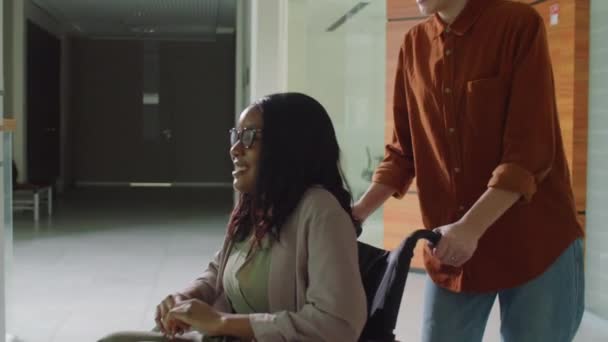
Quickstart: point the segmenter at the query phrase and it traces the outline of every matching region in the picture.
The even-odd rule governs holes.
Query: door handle
[[[164,138],[168,141],[172,139],[172,130],[170,129],[166,129],[162,131],[162,134],[166,137]]]

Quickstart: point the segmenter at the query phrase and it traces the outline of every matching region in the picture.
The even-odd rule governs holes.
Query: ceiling
[[[82,35],[93,38],[116,38],[182,39],[205,40],[212,39],[218,34],[226,33],[230,34],[234,33],[236,17],[236,0],[33,0],[33,2],[61,22],[71,27],[76,32]]]

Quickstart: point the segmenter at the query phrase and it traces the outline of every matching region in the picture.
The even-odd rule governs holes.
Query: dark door
[[[27,86],[26,93],[27,127],[27,159],[28,181],[32,183],[54,183],[59,176],[60,154],[60,75],[61,43],[59,39],[35,24],[28,20],[27,27],[27,59],[26,80]]]
[[[143,49],[142,57],[143,73],[143,90],[141,96],[141,115],[138,119],[139,130],[136,143],[136,171],[131,183],[166,184],[173,183],[175,168],[175,140],[172,119],[173,112],[161,87],[159,42],[146,41],[142,43]]]
[[[219,37],[215,42],[177,42],[81,40],[74,43],[74,58],[73,109],[76,117],[75,160],[77,181],[84,183],[142,183],[147,186],[178,183],[182,185],[231,184],[231,164],[229,156],[228,131],[234,123],[234,37]]]
[[[230,184],[232,166],[229,155],[228,131],[234,124],[235,80],[234,55],[234,41],[232,37],[218,36],[217,40],[212,42],[168,42],[161,44],[160,57],[160,71],[161,107],[163,114],[171,119],[171,129],[173,138],[175,183],[198,185]]]
[[[76,181],[80,183],[112,183],[127,184],[139,179],[138,148],[143,135],[141,121],[142,115],[142,92],[143,86],[142,47],[141,42],[122,40],[103,40],[77,39],[72,42],[73,53],[72,58],[73,62],[72,111],[74,118],[74,162]]]

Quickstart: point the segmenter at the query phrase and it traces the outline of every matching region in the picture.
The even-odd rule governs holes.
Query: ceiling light
[[[135,27],[131,28],[131,31],[136,33],[151,34],[156,32],[156,28],[152,27]]]

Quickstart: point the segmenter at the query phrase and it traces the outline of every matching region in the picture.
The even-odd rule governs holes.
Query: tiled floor
[[[161,195],[150,189],[146,190],[117,192],[113,191],[75,192],[59,203],[56,214],[51,220],[43,219],[37,227],[27,215],[15,215],[15,253],[10,297],[8,330],[26,342],[89,342],[109,332],[126,329],[149,329],[153,325],[152,316],[155,305],[168,293],[182,287],[202,269],[220,244],[231,203],[231,191],[206,191],[202,193],[191,191],[165,192]],[[424,276],[412,273],[409,278],[397,332],[400,341],[418,341]],[[608,341],[608,324],[587,314],[576,342]],[[498,341],[498,316],[494,310],[487,329],[485,342]]]

